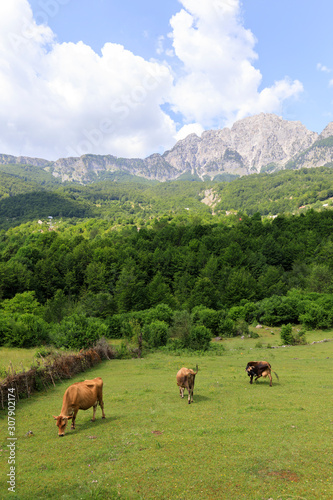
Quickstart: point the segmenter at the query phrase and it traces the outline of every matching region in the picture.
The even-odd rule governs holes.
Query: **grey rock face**
[[[173,166],[179,170],[186,167],[194,169],[201,176],[208,175],[212,177],[222,172],[227,172],[240,175],[260,172],[262,168],[270,164],[275,164],[277,168],[281,168],[295,155],[312,145],[318,138],[318,134],[307,130],[300,122],[293,122],[287,121],[273,114],[261,114],[235,122],[231,129],[226,128],[221,130],[203,132],[202,137],[199,138],[193,134],[175,145],[171,151],[164,154],[165,159]]]
[[[120,172],[161,181],[173,180],[184,174],[198,175],[202,179],[212,178],[222,174],[229,174],[242,176],[265,171],[271,172],[280,169],[287,168],[318,167],[333,162],[333,122],[328,125],[320,135],[310,131],[299,121],[287,121],[276,115],[262,113],[235,122],[231,128],[205,131],[200,138],[192,133],[184,139],[177,142],[173,148],[162,155],[154,154],[145,159],[133,158],[120,158],[110,155],[84,155],[79,158],[62,158],[54,162],[36,158],[16,157],[4,154],[0,155],[0,164],[17,163],[34,165],[45,169],[63,181],[75,181],[83,184],[98,180],[99,176],[115,172]]]

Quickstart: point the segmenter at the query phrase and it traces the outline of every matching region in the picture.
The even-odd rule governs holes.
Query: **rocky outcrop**
[[[164,159],[178,170],[188,168],[196,171],[200,177],[207,175],[212,178],[222,172],[227,172],[240,175],[246,175],[252,173],[258,173],[265,167],[274,163],[275,169],[282,168],[294,156],[312,145],[318,138],[318,134],[307,130],[305,126],[298,122],[287,121],[273,114],[262,114],[240,120],[233,125],[231,129],[225,128],[221,130],[203,132],[201,139],[193,134],[178,142],[172,150],[164,154]]]
[[[333,136],[333,122],[330,122],[325,128],[320,135],[319,138],[321,140],[325,139],[329,137]]]
[[[53,162],[43,159],[37,158],[33,158],[22,156],[16,157],[11,155],[1,154],[0,155],[0,164],[12,164],[31,165],[44,168],[50,165],[52,165]]]
[[[184,139],[177,142],[173,148],[162,155],[154,154],[145,159],[133,158],[120,158],[110,155],[84,155],[79,158],[63,158],[53,162],[37,158],[15,157],[8,155],[0,155],[0,164],[19,163],[41,167],[63,181],[73,181],[86,184],[119,172],[160,181],[174,180],[185,174],[204,179],[220,178],[226,175],[239,176],[262,172],[271,172],[285,168],[296,169],[304,167],[315,167],[333,163],[333,122],[328,125],[320,135],[310,131],[299,121],[287,121],[276,115],[262,113],[238,121],[230,128],[205,131],[200,138],[195,134],[191,134]]]

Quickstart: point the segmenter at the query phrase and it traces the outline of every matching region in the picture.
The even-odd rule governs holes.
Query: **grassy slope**
[[[255,342],[268,340],[274,345],[269,332],[264,331],[262,339],[227,340],[224,356],[178,357],[154,353],[141,360],[123,360],[106,362],[72,382],[101,375],[104,381],[104,396],[107,419],[103,421],[98,407],[96,423],[89,422],[93,411],[78,412],[76,431],[69,431],[60,440],[52,415],[60,412],[63,393],[70,382],[66,381],[47,393],[42,393],[20,403],[17,414],[17,495],[11,494],[10,498],[28,499],[32,498],[65,499],[70,498],[95,499],[99,498],[185,500],[238,499],[257,500],[297,498],[329,500],[333,497],[332,480],[332,401],[333,373],[332,368],[333,342],[308,346],[270,350],[254,348]],[[181,366],[194,367],[198,361],[199,367],[192,406],[179,398],[174,376]],[[274,377],[272,389],[264,379],[251,387],[244,369],[249,359],[268,359],[280,378],[279,384]],[[5,418],[1,422],[2,445],[0,498],[7,498],[5,481],[7,422]],[[34,431],[34,437],[24,437],[28,430]]]

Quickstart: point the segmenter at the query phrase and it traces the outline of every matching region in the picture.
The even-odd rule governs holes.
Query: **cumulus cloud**
[[[321,63],[317,63],[317,70],[324,72],[329,73],[331,72],[330,68],[329,68]]]
[[[177,133],[176,136],[176,141],[181,140],[185,138],[189,135],[193,133],[200,137],[204,129],[201,124],[197,123],[191,123],[193,124],[188,124],[183,126]]]
[[[254,67],[254,63],[258,57],[254,49],[256,39],[250,30],[243,28],[239,0],[209,0],[205,2],[198,0],[180,0],[184,8],[171,19],[173,46],[177,57],[183,62],[184,74],[175,82],[172,92],[172,102],[174,111],[182,114],[188,123],[198,122],[204,127],[220,127],[242,117],[259,112],[279,112],[284,99],[298,95],[303,89],[301,82],[286,79],[275,82],[272,87],[259,90],[262,79],[260,71]]]
[[[161,106],[168,98],[173,79],[170,70],[165,64],[146,60],[133,54],[120,45],[108,43],[103,47],[100,56],[82,42],[58,44],[53,33],[46,25],[36,25],[29,3],[25,0],[13,0],[0,3],[0,85],[2,90],[0,94],[0,152],[45,157],[50,159],[87,153],[111,154],[142,157],[161,148],[173,146],[176,128],[169,116],[161,110]]]
[[[284,79],[267,88],[259,90],[262,78],[260,71],[253,66],[258,56],[254,50],[256,41],[254,35],[242,25],[239,0],[181,0],[182,8],[170,21],[172,32],[167,36],[172,39],[173,49],[164,49],[167,40],[163,34],[157,41],[157,53],[159,57],[172,56],[168,64],[162,60],[145,60],[115,43],[106,43],[99,54],[84,43],[58,43],[55,35],[45,23],[47,19],[34,19],[28,0],[11,0],[0,4],[0,153],[41,157],[55,159],[65,156],[78,156],[85,153],[108,154],[130,157],[144,157],[154,152],[161,152],[173,146],[175,141],[194,131],[199,136],[204,129],[223,126],[247,115],[259,112],[278,112],[284,99],[299,95],[302,89],[301,82]]]

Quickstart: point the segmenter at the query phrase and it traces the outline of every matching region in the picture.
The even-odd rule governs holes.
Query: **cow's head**
[[[52,417],[56,420],[56,424],[58,427],[58,435],[59,437],[63,437],[65,432],[65,430],[68,420],[72,419],[72,416],[63,416],[59,415],[61,416],[54,416]]]
[[[248,364],[246,368],[246,371],[248,375],[249,376],[256,374],[254,372],[254,367]]]

